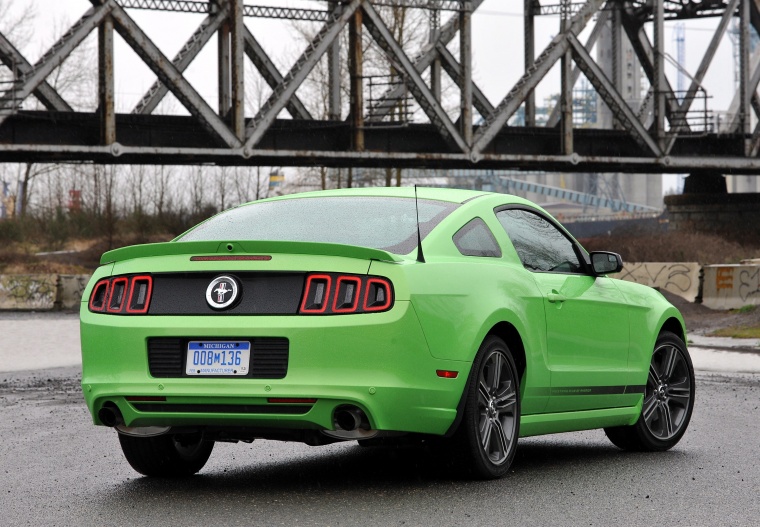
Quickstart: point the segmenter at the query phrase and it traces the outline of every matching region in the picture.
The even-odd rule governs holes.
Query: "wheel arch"
[[[478,344],[478,350],[488,337],[494,336],[499,338],[504,341],[509,349],[512,353],[518,372],[518,377],[523,380],[527,366],[526,355],[522,337],[516,327],[510,323],[505,321],[500,321],[491,327],[486,333],[483,338]],[[472,381],[472,377],[475,369],[471,367],[468,379],[458,404],[456,417],[445,435],[446,437],[450,437],[455,433],[459,426],[463,415],[467,394],[467,388]]]
[[[493,326],[486,335],[486,339],[489,335],[498,337],[505,342],[512,353],[518,372],[518,377],[522,379],[524,375],[527,366],[525,349],[521,335],[513,325],[507,322],[502,321]]]
[[[660,334],[664,331],[668,331],[673,333],[681,339],[686,344],[686,334],[685,329],[683,325],[680,320],[673,316],[671,317],[665,320],[661,326],[660,330],[658,334]]]

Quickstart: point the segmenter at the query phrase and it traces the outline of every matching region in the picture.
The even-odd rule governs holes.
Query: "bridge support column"
[[[115,110],[114,99],[115,95],[114,84],[114,56],[113,19],[108,15],[98,29],[98,90],[99,100],[98,111],[100,119],[100,138],[102,146],[113,144],[116,140]]]

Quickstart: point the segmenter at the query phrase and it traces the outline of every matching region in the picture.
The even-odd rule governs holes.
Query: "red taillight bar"
[[[356,312],[359,306],[359,299],[361,295],[361,281],[358,277],[346,276],[340,276],[338,279],[336,284],[335,295],[332,306],[333,312],[338,313],[349,313]],[[348,282],[352,282],[354,286],[352,290],[351,298],[349,299],[345,297],[341,299],[339,305],[339,297],[341,293],[341,284]],[[348,307],[338,307],[344,305],[348,302]],[[346,295],[348,295],[348,285],[346,291]]]
[[[365,289],[363,309],[369,312],[382,311],[388,309],[392,303],[390,283],[387,280],[379,278],[369,278]],[[371,298],[371,294],[374,290],[375,294],[372,300]],[[380,297],[382,293],[382,299]]]
[[[142,314],[147,313],[150,302],[152,290],[152,277],[148,275],[143,275],[141,276],[136,276],[131,278],[130,283],[130,289],[129,298],[126,307],[127,313],[134,314]],[[138,292],[138,298],[134,298],[136,289],[141,283],[145,283],[146,289],[142,299],[140,297]]]
[[[326,315],[355,314],[386,311],[393,307],[393,286],[387,278],[362,275],[330,273],[316,273],[307,275],[302,297],[299,313],[306,315]],[[316,287],[322,287],[321,296],[319,291]]]
[[[328,307],[331,289],[332,279],[331,275],[321,274],[308,275],[304,294],[301,305],[301,312],[312,314],[324,313]],[[308,303],[311,297],[312,287],[315,287],[315,294],[314,303],[309,305]],[[324,285],[324,288],[320,293],[319,286]],[[317,305],[320,307],[309,307],[312,305]],[[312,286],[313,283],[317,285]]]
[[[129,280],[125,277],[121,277],[113,280],[110,287],[110,293],[106,309],[110,313],[117,313],[121,311],[129,289]],[[116,298],[113,298],[118,286],[123,283],[123,288],[120,292],[120,296]],[[114,305],[114,301],[116,301],[117,305]]]
[[[89,300],[89,310],[96,312],[100,312],[105,311],[109,297],[110,279],[103,279],[98,281],[94,287]],[[102,288],[102,297],[100,300],[99,305],[96,305],[96,300]]]
[[[90,311],[94,312],[114,314],[144,314],[148,312],[152,295],[153,280],[151,275],[135,275],[133,276],[120,276],[101,279],[95,285],[92,290],[88,304]]]

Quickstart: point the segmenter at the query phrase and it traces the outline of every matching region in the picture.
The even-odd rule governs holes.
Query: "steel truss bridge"
[[[36,63],[29,62],[7,38],[0,34],[0,58],[11,78],[0,86],[0,162],[87,161],[101,163],[195,164],[354,167],[420,167],[652,173],[701,172],[760,174],[760,124],[752,126],[760,114],[760,67],[750,60],[750,31],[760,32],[760,0],[523,0],[524,20],[523,47],[525,72],[500,100],[490,101],[472,79],[472,17],[484,0],[324,0],[322,10],[246,5],[240,0],[91,0],[92,6]],[[734,18],[739,24],[740,77],[729,120],[720,129],[689,119],[708,69]],[[676,94],[665,74],[664,22],[668,20],[715,17],[718,22],[706,51],[685,93]],[[55,89],[52,74],[93,31],[98,35],[98,108],[95,113],[78,111]],[[280,71],[244,21],[245,17],[284,18],[318,23],[318,30],[289,71]],[[114,32],[118,33],[155,75],[156,81],[130,113],[115,112]],[[137,9],[198,13],[199,25],[175,57],[167,57],[129,13]],[[606,25],[610,26],[615,57],[623,34],[628,38],[648,80],[647,98],[635,105],[622,96],[622,60],[613,59],[610,73],[590,53]],[[388,6],[427,10],[431,21],[430,42],[415,56],[408,55],[380,14]],[[582,74],[614,115],[613,125],[606,130],[573,127],[572,91]],[[219,55],[219,107],[213,108],[183,74],[215,34]],[[364,37],[377,45],[399,79],[369,99],[361,41]],[[328,110],[324,116],[312,114],[297,93],[322,59],[329,65]],[[560,100],[545,123],[537,124],[534,90],[556,64],[561,67]],[[246,115],[244,67],[247,58],[271,89],[271,95],[250,115]],[[535,50],[535,18],[560,14],[561,28],[544,50]],[[440,98],[443,74],[458,87],[459,108],[451,115]],[[169,91],[190,115],[153,114]],[[418,123],[400,118],[410,101],[415,105]],[[31,112],[24,103],[34,97],[44,109]],[[350,102],[343,104],[341,85],[349,82]],[[341,50],[342,34],[348,33],[348,48]],[[514,125],[517,111],[525,113],[520,125]],[[449,50],[457,39],[459,52]]]

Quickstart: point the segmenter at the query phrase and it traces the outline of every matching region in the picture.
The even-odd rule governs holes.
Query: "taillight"
[[[89,310],[97,312],[101,312],[105,310],[108,296],[110,281],[109,279],[103,279],[98,282],[93,289],[89,302]]]
[[[95,312],[106,312],[110,314],[143,314],[148,312],[152,291],[152,277],[148,275],[139,275],[137,276],[122,276],[103,279],[96,283],[92,291],[89,301],[89,310]]]
[[[125,300],[129,283],[128,279],[124,277],[113,279],[110,288],[110,293],[107,308],[108,313],[117,313],[121,311]]]
[[[378,278],[370,278],[367,280],[366,291],[364,297],[364,310],[374,312],[379,311],[383,311],[389,308],[391,303],[390,284],[387,280]]]
[[[135,276],[131,280],[129,299],[126,308],[128,313],[137,314],[141,314],[147,312],[152,291],[152,276]]]
[[[358,300],[361,294],[361,281],[358,277],[340,276],[337,281],[336,290],[333,303],[333,312],[338,313],[350,313],[355,312],[359,306]]]
[[[314,274],[307,275],[299,314],[318,315],[349,314],[387,311],[393,306],[393,289],[390,281],[384,278],[358,275],[348,275],[332,273]]]
[[[328,306],[332,280],[331,276],[327,275],[310,275],[307,279],[305,293],[302,301],[301,308],[301,313],[317,314],[325,312]]]

